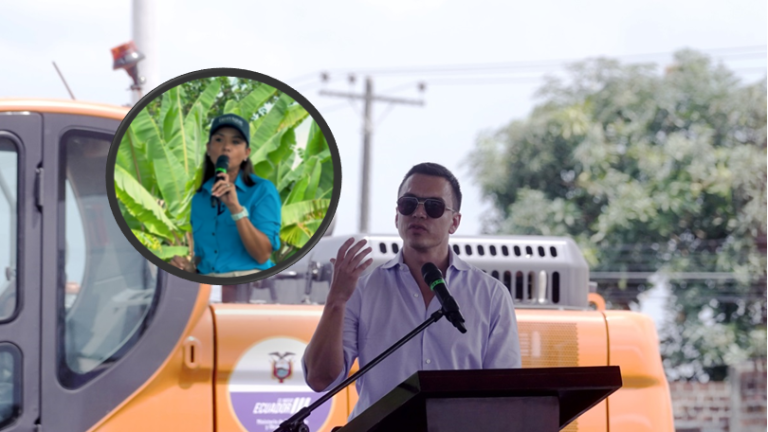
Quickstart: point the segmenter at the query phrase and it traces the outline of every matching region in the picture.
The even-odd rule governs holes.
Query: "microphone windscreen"
[[[443,278],[442,273],[438,267],[433,263],[427,263],[422,266],[421,272],[424,279],[427,284],[430,285],[434,282]]]
[[[215,168],[215,172],[217,173],[222,172],[226,173],[228,169],[229,163],[229,157],[223,154],[218,157]]]

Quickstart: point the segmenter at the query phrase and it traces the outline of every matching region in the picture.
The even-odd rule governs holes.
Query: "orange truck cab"
[[[245,431],[269,431],[320,396],[305,385],[300,360],[320,317],[332,274],[330,260],[346,237],[325,237],[295,265],[268,279],[234,287],[200,285],[163,272],[141,256],[123,236],[112,215],[106,195],[106,157],[112,138],[127,108],[66,101],[0,100],[0,399],[0,432],[11,431]],[[620,365],[624,387],[564,428],[569,431],[674,431],[671,400],[658,349],[657,335],[651,318],[634,312],[605,310],[601,297],[589,292],[589,268],[575,243],[569,238],[526,236],[452,237],[451,246],[463,259],[502,281],[515,301],[523,367],[595,366]],[[307,421],[312,431],[327,431],[344,424],[358,397],[352,385],[314,412]],[[402,242],[393,235],[357,235],[373,245],[374,266],[393,258]],[[235,293],[240,303],[221,303],[222,290]]]

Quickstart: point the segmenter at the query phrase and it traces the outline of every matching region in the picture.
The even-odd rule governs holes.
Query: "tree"
[[[139,112],[122,138],[115,168],[116,193],[123,217],[139,241],[162,259],[169,260],[175,255],[188,256],[192,253],[190,214],[192,197],[202,182],[202,165],[211,119],[225,113],[234,113],[250,120],[251,159],[255,174],[270,181],[277,187],[282,202],[281,249],[272,255],[276,263],[285,260],[305,245],[318,229],[328,210],[333,186],[333,171],[330,150],[323,134],[304,108],[287,95],[266,84],[229,77],[221,77],[191,81],[170,89]],[[305,121],[311,121],[308,140],[304,148],[297,148],[295,129]]]
[[[569,82],[552,79],[538,92],[542,100],[528,118],[479,137],[471,156],[471,169],[486,196],[498,212],[486,220],[485,231],[495,233],[562,235],[573,237],[582,248],[593,272],[606,271],[636,274],[660,272],[668,275],[673,298],[669,306],[675,317],[673,328],[661,330],[664,363],[671,378],[722,379],[723,366],[766,353],[765,243],[766,229],[766,81],[744,86],[730,71],[696,52],[687,50],[676,53],[673,65],[658,75],[655,65],[623,65],[607,58],[579,63],[569,68]],[[630,308],[648,283],[646,278],[631,277],[602,281],[598,288],[612,307]]]

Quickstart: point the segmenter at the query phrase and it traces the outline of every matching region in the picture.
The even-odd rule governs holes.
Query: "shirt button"
[[[417,299],[418,295],[419,294],[414,293],[414,297],[416,297]]]
[[[426,359],[425,361],[428,365],[429,363],[430,365],[431,361],[430,359]]]
[[[217,250],[215,250],[214,253],[217,253]]]
[[[215,232],[213,232],[212,235],[215,236]]]

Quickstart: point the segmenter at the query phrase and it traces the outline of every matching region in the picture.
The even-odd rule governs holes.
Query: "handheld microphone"
[[[229,157],[225,154],[223,154],[218,157],[215,167],[215,175],[217,178],[221,176],[222,172],[225,176],[229,166]]]
[[[229,158],[226,154],[221,154],[216,161],[214,175],[216,180],[214,180],[214,185],[220,180],[218,180],[222,175],[226,176],[229,164]],[[216,206],[220,202],[218,197],[212,197],[211,202],[212,207]]]
[[[447,319],[462,333],[466,333],[466,329],[463,324],[465,321],[460,312],[458,305],[447,289],[442,273],[436,265],[432,263],[425,263],[421,270],[424,281],[428,284],[430,288],[436,295],[442,307],[442,309]]]

